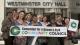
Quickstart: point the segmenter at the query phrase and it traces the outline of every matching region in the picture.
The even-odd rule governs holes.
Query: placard
[[[79,20],[78,22],[78,20],[70,19],[69,26],[68,30],[73,31],[77,31],[78,27]]]

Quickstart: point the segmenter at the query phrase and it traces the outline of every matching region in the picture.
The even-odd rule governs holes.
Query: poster
[[[70,19],[68,30],[73,31],[77,31],[78,30],[78,26],[79,22],[78,20]]]

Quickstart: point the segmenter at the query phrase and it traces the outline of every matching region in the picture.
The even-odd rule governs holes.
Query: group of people
[[[5,40],[5,45],[31,45],[32,41],[34,37],[24,36],[14,36],[16,37],[12,36],[9,36],[10,27],[13,26],[18,25],[31,26],[48,26],[55,27],[55,26],[59,27],[64,26],[68,27],[69,21],[70,19],[66,17],[63,18],[61,15],[57,15],[53,18],[49,19],[48,17],[44,15],[43,17],[43,15],[39,15],[28,13],[27,13],[23,10],[22,10],[18,12],[17,11],[15,8],[13,11],[12,9],[12,11],[7,13],[6,15],[7,15],[5,19],[4,17],[4,21],[2,23],[2,29],[1,30],[3,34],[2,35],[4,42]],[[37,41],[36,41],[35,45],[64,45],[64,42],[65,38],[61,37],[38,37]],[[71,36],[71,33],[68,35]]]

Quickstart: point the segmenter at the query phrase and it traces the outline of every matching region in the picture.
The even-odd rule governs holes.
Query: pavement
[[[80,45],[80,40],[78,40],[78,44],[73,44],[76,45]]]

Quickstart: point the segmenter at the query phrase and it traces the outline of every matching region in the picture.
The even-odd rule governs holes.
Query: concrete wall
[[[0,36],[1,34],[1,28],[2,22],[4,18],[4,0],[0,0]]]

